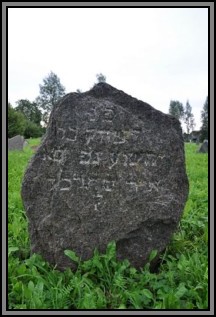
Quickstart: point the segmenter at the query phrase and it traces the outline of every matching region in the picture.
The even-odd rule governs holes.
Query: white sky
[[[202,108],[208,94],[208,8],[9,8],[8,13],[8,93],[9,101],[14,107],[16,101],[20,99],[28,99],[32,102],[39,94],[39,84],[43,84],[43,79],[52,71],[57,74],[65,88],[67,93],[80,89],[84,91],[89,90],[96,81],[96,73],[103,73],[106,77],[109,84],[135,97],[148,103],[158,110],[168,113],[170,100],[178,100],[185,105],[188,98],[195,118],[195,131],[201,127],[200,117]]]

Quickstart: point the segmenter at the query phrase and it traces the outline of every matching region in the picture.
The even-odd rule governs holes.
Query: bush
[[[21,113],[16,111],[11,107],[9,107],[8,110],[8,138],[11,138],[15,136],[16,135],[23,135],[26,127],[27,122],[24,115]]]
[[[26,127],[24,131],[24,135],[25,139],[28,139],[32,137],[35,138],[41,137],[42,136],[44,132],[42,127],[37,125],[34,123],[30,121],[27,121]]]

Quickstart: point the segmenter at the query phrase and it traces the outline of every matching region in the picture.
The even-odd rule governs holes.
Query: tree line
[[[26,99],[21,99],[16,102],[16,107],[13,108],[9,102],[8,105],[8,137],[10,138],[18,134],[23,136],[27,139],[31,137],[40,137],[45,133],[48,122],[49,114],[54,104],[58,102],[65,94],[65,89],[60,80],[56,74],[51,71],[48,76],[43,79],[43,84],[39,85],[40,95],[33,101]],[[42,127],[42,122],[44,123]]]
[[[8,102],[8,137],[10,138],[16,135],[22,135],[27,139],[31,137],[40,137],[45,133],[49,118],[50,113],[54,105],[66,94],[65,89],[57,75],[51,71],[43,80],[43,84],[39,84],[39,96],[34,101],[30,101],[27,99],[21,99],[16,102],[16,107],[12,107],[12,105]],[[191,105],[187,99],[185,108],[181,102],[171,99],[168,112],[179,120],[183,120],[186,126],[187,134],[194,130],[195,123]],[[200,141],[208,138],[208,97],[207,97],[202,110],[201,115],[202,124]],[[102,82],[106,82],[106,76],[101,73],[96,74],[97,81],[95,84]],[[81,93],[81,89],[77,89],[77,93]]]
[[[194,132],[195,123],[194,116],[192,112],[192,108],[189,102],[189,100],[186,101],[186,106],[184,107],[182,103],[178,101],[174,100],[170,100],[169,110],[169,114],[170,114],[175,117],[180,121],[182,121],[185,123],[187,135],[189,135],[193,130]],[[200,132],[200,136],[199,140],[202,142],[204,139],[208,139],[208,96],[207,96],[201,112],[201,118],[202,126]]]

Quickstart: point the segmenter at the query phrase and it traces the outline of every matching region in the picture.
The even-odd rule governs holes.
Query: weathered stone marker
[[[204,140],[199,149],[198,150],[199,153],[208,153],[208,140]]]
[[[24,137],[20,135],[18,135],[13,137],[9,139],[8,140],[8,150],[23,150],[24,146],[26,146],[28,144],[27,141],[25,141]]]
[[[115,239],[117,246],[117,257],[121,260],[127,258],[136,268],[143,267],[152,249],[157,249],[160,253],[167,245],[171,236],[176,229],[182,213],[188,193],[188,182],[185,169],[183,137],[179,122],[173,117],[156,110],[149,105],[130,96],[105,83],[99,83],[90,91],[83,93],[71,93],[65,96],[57,106],[52,111],[46,136],[31,161],[25,174],[22,187],[22,196],[29,221],[29,226],[32,251],[40,254],[52,264],[57,264],[58,269],[63,269],[68,266],[72,267],[72,263],[64,254],[64,249],[70,249],[74,251],[84,260],[91,257],[95,248],[103,252],[110,241]]]

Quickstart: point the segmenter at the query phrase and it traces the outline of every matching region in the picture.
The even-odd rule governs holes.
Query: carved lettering
[[[126,185],[129,186],[130,190],[132,190],[136,192],[141,191],[143,193],[149,193],[153,191],[159,192],[158,187],[160,183],[160,181],[158,182],[149,182],[145,181],[141,182],[133,182],[129,181],[131,182],[126,182]]]
[[[91,161],[92,159],[91,164],[94,165],[99,165],[101,160],[100,156],[101,154],[101,152],[93,152],[92,154]]]
[[[58,162],[62,160],[63,159],[63,155],[64,151],[62,150],[55,150],[54,152],[53,159],[54,161],[58,161]]]
[[[65,135],[65,132],[66,130],[62,128],[58,128],[57,133],[57,137],[61,139],[63,139]]]
[[[124,136],[123,132],[115,132],[115,136],[113,142],[113,144],[122,144],[126,142],[125,136]]]
[[[94,129],[89,129],[91,130],[86,130],[87,137],[86,138],[86,145],[89,145],[91,141],[93,141],[95,137],[96,134],[95,133],[96,130]]]
[[[80,158],[81,159],[80,162],[81,165],[100,165],[101,158],[102,152],[92,152],[94,151],[87,152],[85,151],[81,151]]]
[[[92,142],[107,143],[119,144],[123,144],[129,141],[134,142],[136,141],[140,132],[135,130],[119,131],[99,130],[92,128],[93,129],[90,128],[85,131],[86,135],[85,137],[86,139],[86,145],[91,145]],[[75,127],[71,128],[72,127],[69,127],[64,129],[62,128],[58,128],[57,131],[57,137],[63,140],[65,140],[69,142],[78,142],[79,133],[79,129]],[[106,109],[104,113],[105,119],[102,119],[108,122],[112,122],[114,114],[113,110],[111,109]],[[89,122],[94,121],[94,120],[92,116],[96,114],[96,110],[94,109],[90,109],[91,112],[85,114],[90,117],[88,118]]]
[[[70,128],[66,130],[65,137],[67,141],[75,142],[77,139],[77,133],[78,133],[77,129],[74,129]]]
[[[97,130],[93,128],[91,129],[87,129],[86,132],[86,145],[90,144],[90,142],[94,140],[98,142],[113,142],[113,144],[122,144],[126,142],[126,139],[128,139],[138,133],[140,132],[135,130],[124,131],[120,131],[98,130]],[[57,137],[61,139],[65,139],[68,141],[74,142],[77,141],[77,140],[79,129],[75,128],[67,127],[69,128],[58,128],[57,133]],[[104,120],[107,122],[112,122],[114,115],[114,113],[112,109],[105,109],[103,115],[104,113]],[[86,113],[86,117],[87,115],[89,121],[95,121],[97,112],[96,109],[92,108]]]
[[[63,191],[69,191],[71,187],[72,183],[70,179],[68,179],[64,178],[66,179],[61,179],[59,183],[60,190]]]
[[[119,155],[120,154],[115,153],[110,153],[110,160],[112,164],[112,165],[107,168],[112,169],[117,163],[118,165]]]
[[[112,169],[115,165],[119,164],[123,164],[123,166],[128,167],[138,167],[140,166],[153,167],[157,166],[159,158],[160,160],[164,159],[165,155],[163,155],[157,156],[153,154],[137,153],[119,153],[111,152],[108,156],[106,155],[102,152],[96,152],[92,150],[92,151],[89,152],[85,151],[81,151],[80,158],[80,164],[83,165],[92,165],[99,166],[103,161],[103,164],[107,164],[109,169]],[[120,157],[122,157],[121,161]]]
[[[113,132],[100,130],[96,132],[97,136],[98,138],[99,136],[99,138],[98,142],[103,143],[103,142],[107,142],[110,143],[111,135],[112,137]]]
[[[80,188],[88,190],[89,186],[89,179],[85,178],[81,178],[81,184]]]
[[[108,122],[112,122],[112,121],[114,117],[114,112],[113,110],[109,108],[105,108],[103,111],[103,121]]]
[[[149,154],[133,153],[126,153],[128,154],[123,154],[124,160],[123,164],[125,167],[130,166],[135,166],[139,164],[141,164],[145,166],[153,166],[151,167],[157,166],[157,156],[153,154]],[[163,156],[159,156],[160,159],[162,159],[166,156],[164,154]]]
[[[105,191],[110,192],[112,191],[115,183],[114,181],[103,180],[103,187]]]
[[[135,182],[127,182],[125,183],[131,187],[129,188],[135,189],[136,193],[138,189],[138,184]]]
[[[102,199],[103,197],[102,192],[112,192],[115,186],[115,181],[104,179],[91,178],[83,176],[80,176],[75,173],[69,177],[60,178],[57,182],[55,186],[60,187],[58,188],[62,191],[68,191],[74,186],[83,190],[87,190],[92,189],[98,193],[94,196],[98,199]],[[47,186],[50,188],[52,188],[56,181],[56,180],[52,178],[47,180],[51,184]]]
[[[100,210],[98,209],[102,202],[103,195],[99,194],[95,194],[97,195],[93,195],[93,196],[95,200],[94,210],[96,211]]]
[[[91,122],[95,122],[97,118],[97,113],[96,109],[92,107],[93,108],[89,109],[87,113],[86,112],[87,119]]]
[[[92,150],[91,152],[81,151],[80,158],[81,158],[80,163],[82,165],[89,165],[90,163]]]
[[[41,159],[44,161],[49,160],[47,161],[52,161],[56,162],[61,163],[64,161],[65,155],[67,151],[65,150],[52,150],[49,155],[47,153],[43,153],[43,155]]]
[[[47,190],[49,191],[53,190],[54,186],[54,184],[56,180],[55,178],[48,178],[47,181]]]

